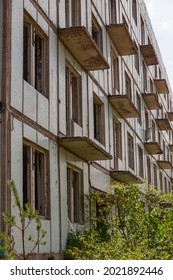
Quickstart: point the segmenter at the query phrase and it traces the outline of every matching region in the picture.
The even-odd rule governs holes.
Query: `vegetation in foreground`
[[[148,259],[169,260],[173,259],[173,193],[163,194],[149,185],[145,192],[142,192],[138,186],[132,184],[126,185],[117,183],[111,186],[107,194],[102,194],[98,192],[92,192],[87,198],[89,207],[88,216],[90,223],[90,227],[80,231],[69,233],[66,251],[65,252],[65,259],[100,260],[114,259],[121,260],[129,259],[133,260]],[[97,205],[97,216],[96,211],[92,211],[92,205]]]

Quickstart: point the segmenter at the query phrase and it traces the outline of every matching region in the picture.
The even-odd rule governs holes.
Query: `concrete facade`
[[[172,93],[161,56],[143,0],[136,1],[82,0],[70,1],[58,0],[13,0],[11,1],[0,1],[0,5],[7,3],[0,7],[0,38],[4,29],[5,35],[3,45],[8,47],[2,63],[1,57],[2,48],[0,39],[0,84],[2,91],[2,104],[4,108],[0,114],[2,118],[0,122],[1,148],[0,152],[1,182],[0,194],[2,206],[1,211],[10,211],[14,216],[16,212],[7,185],[7,180],[14,179],[22,202],[29,201],[35,208],[39,207],[43,225],[46,232],[47,246],[40,246],[40,258],[46,258],[52,253],[57,259],[61,257],[66,245],[68,232],[71,227],[75,229],[84,225],[82,214],[81,198],[93,188],[105,192],[108,185],[117,180],[127,183],[132,181],[137,184],[144,179],[154,187],[158,187],[164,192],[172,191],[172,167],[173,135],[171,122],[173,118],[173,104]],[[14,235],[18,252],[21,253],[21,244],[19,235],[15,230]],[[2,10],[4,17],[4,25],[2,26]],[[35,235],[34,226],[30,230]]]

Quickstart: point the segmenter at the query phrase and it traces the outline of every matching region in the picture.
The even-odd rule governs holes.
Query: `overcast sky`
[[[144,0],[147,6],[147,7],[151,21],[155,34],[157,41],[159,45],[162,57],[168,75],[169,81],[172,89],[173,91],[173,0]]]

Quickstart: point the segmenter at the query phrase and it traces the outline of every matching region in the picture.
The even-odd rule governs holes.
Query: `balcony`
[[[168,94],[169,92],[168,86],[166,80],[167,79],[154,79],[155,86],[157,90],[158,94]]]
[[[153,155],[158,154],[162,154],[163,152],[163,151],[160,146],[158,142],[147,142],[145,143],[144,144],[144,145],[149,154]]]
[[[152,44],[147,44],[149,45],[143,45],[140,47],[141,51],[142,54],[144,59],[147,66],[153,65],[157,65],[158,64],[158,60],[154,49]]]
[[[74,154],[85,161],[105,160],[113,159],[111,158],[113,157],[102,148],[93,141],[87,137],[63,137],[58,139],[58,143],[64,148],[70,152]]]
[[[103,55],[101,51],[86,28],[87,27],[81,26],[79,27],[75,27],[65,28],[59,29],[59,37],[64,44],[65,46],[71,53],[79,63],[86,71],[99,70],[108,69],[109,65]]]
[[[169,144],[169,148],[172,153],[173,151],[173,144]]]
[[[171,130],[172,130],[170,123],[168,119],[169,118],[166,118],[162,119],[157,119],[155,120],[157,125],[159,129],[159,130],[163,131],[166,130],[164,131]]]
[[[121,117],[126,119],[127,118],[139,118],[140,116],[139,112],[138,111],[135,106],[127,95],[109,95],[108,98],[109,101],[117,112],[121,115]]]
[[[167,113],[169,121],[173,121],[173,112],[169,112]]]
[[[130,183],[142,183],[142,182],[139,177],[138,177],[135,175],[130,171],[119,171],[114,170],[110,171],[110,174],[112,178],[116,180],[127,184]]]
[[[142,94],[143,100],[144,98],[145,103],[147,106],[149,110],[156,110],[161,109],[161,107],[158,100],[157,95],[154,93],[149,93],[147,94]]]
[[[121,56],[138,54],[137,53],[137,49],[133,41],[129,32],[126,24],[124,23],[120,24],[111,24],[107,26],[107,30],[111,39],[116,47],[118,51]]]
[[[162,169],[171,170],[172,169],[172,165],[170,161],[168,160],[158,160],[157,162],[160,168]]]

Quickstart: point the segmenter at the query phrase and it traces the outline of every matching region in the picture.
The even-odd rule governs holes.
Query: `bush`
[[[91,222],[91,227],[82,231],[73,232],[69,233],[66,251],[65,252],[65,259],[99,260],[114,259],[120,260],[127,259],[173,259],[173,211],[172,207],[173,201],[173,197],[172,193],[165,195],[149,186],[143,194],[139,187],[132,184],[127,185],[121,184],[116,184],[109,188],[108,193],[104,195],[98,192],[91,193],[88,197],[91,206],[94,201],[97,205],[97,216],[92,210],[90,213],[89,218]],[[146,203],[144,204],[141,200],[141,196]]]

